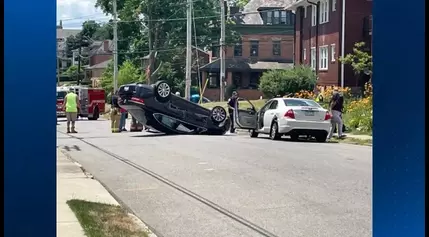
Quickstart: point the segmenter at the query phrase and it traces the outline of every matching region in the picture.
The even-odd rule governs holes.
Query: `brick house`
[[[338,58],[353,52],[353,47],[356,42],[366,42],[367,50],[371,52],[372,36],[372,0],[362,0],[348,1],[344,6],[345,0],[324,0],[318,1],[296,0],[285,9],[295,11],[295,21],[294,60],[295,64],[306,64],[311,66],[316,72],[319,78],[318,85],[326,86],[331,85],[350,87],[354,88],[361,87],[367,78],[363,78],[354,74],[351,66],[341,64],[338,60]]]
[[[240,13],[236,7],[230,7],[230,12],[231,18],[235,21],[234,30],[239,33],[241,37],[241,41],[232,46],[228,46],[225,53],[226,57],[225,62],[226,72],[225,79],[226,87],[232,87],[239,92],[240,96],[249,99],[258,99],[263,94],[258,90],[259,80],[263,72],[272,69],[281,69],[292,68],[293,62],[294,13],[288,10],[284,10],[287,1],[267,0],[251,0]],[[209,80],[204,95],[211,100],[216,101],[220,99],[220,64],[218,47],[213,47],[211,62],[201,68],[203,81]]]
[[[89,59],[89,65],[85,69],[85,80],[92,80],[92,87],[98,87],[101,76],[112,60],[113,56],[113,44],[111,40],[106,40],[104,41],[95,41],[87,48],[83,54],[87,54]]]

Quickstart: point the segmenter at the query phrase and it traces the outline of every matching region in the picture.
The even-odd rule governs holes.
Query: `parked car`
[[[316,102],[308,99],[294,98],[275,98],[268,101],[258,112],[248,99],[239,98],[234,115],[234,121],[239,128],[248,129],[251,137],[256,137],[260,134],[269,134],[270,138],[274,140],[278,140],[284,135],[290,136],[292,140],[298,140],[300,135],[305,135],[313,137],[320,142],[326,141],[331,128],[331,114]],[[243,99],[251,105],[247,109],[238,107]]]
[[[147,127],[167,134],[195,134],[222,135],[226,133],[230,126],[230,121],[224,108],[220,106],[216,106],[210,110],[192,102],[171,93],[171,88],[169,84],[163,81],[159,81],[155,84],[149,85],[138,83],[121,86],[118,91],[120,99],[119,102],[120,107],[126,109],[130,114]]]

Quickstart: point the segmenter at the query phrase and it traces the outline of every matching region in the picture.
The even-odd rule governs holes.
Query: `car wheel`
[[[271,126],[270,133],[269,135],[271,140],[279,140],[281,136],[278,132],[278,126],[277,122],[273,122]]]
[[[163,81],[157,81],[159,82],[155,83],[154,88],[156,96],[156,97],[160,102],[164,102],[168,101],[171,95],[171,88],[169,84],[167,82]]]
[[[299,139],[299,134],[291,134],[290,137],[292,141],[298,141]]]
[[[256,132],[256,131],[252,129],[253,130],[249,130],[249,133],[250,137],[255,138],[258,136],[258,132]]]
[[[211,118],[214,122],[219,123],[223,122],[227,118],[227,114],[225,109],[223,107],[219,106],[215,106],[211,111]]]
[[[319,142],[326,142],[327,140],[327,135],[318,135],[316,136],[315,137],[316,141]]]

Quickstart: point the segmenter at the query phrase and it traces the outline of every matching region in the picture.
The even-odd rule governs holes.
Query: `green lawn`
[[[91,237],[148,237],[148,233],[137,223],[132,218],[122,207],[118,206],[73,199],[66,202],[75,214],[85,232],[86,236]]]

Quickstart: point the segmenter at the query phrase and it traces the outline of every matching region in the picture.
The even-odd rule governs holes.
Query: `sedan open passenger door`
[[[240,127],[238,128],[247,129],[256,129],[257,127],[257,112],[254,106],[249,100],[242,98],[237,98],[237,99],[234,112],[234,125]]]

